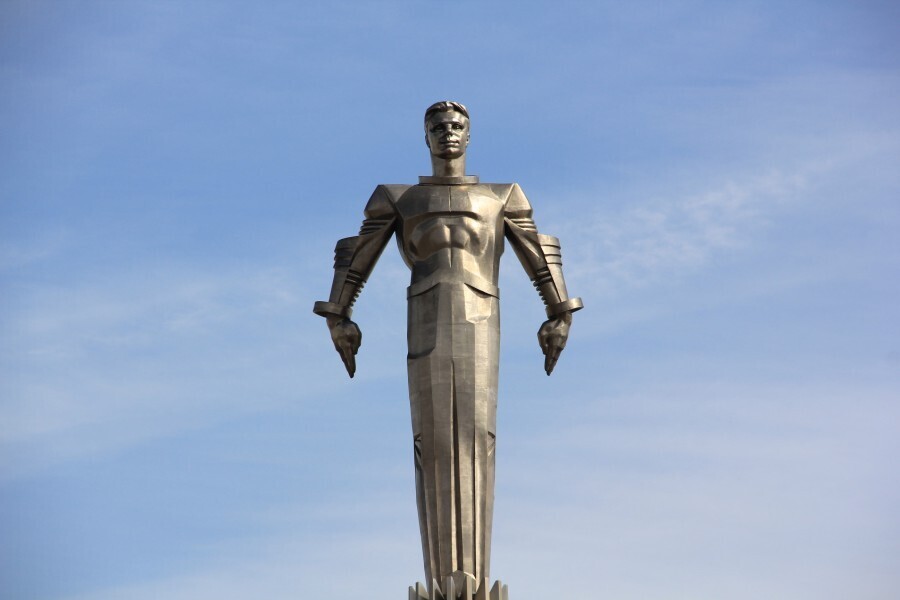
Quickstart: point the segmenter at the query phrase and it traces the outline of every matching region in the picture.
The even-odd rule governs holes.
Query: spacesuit
[[[322,316],[349,317],[354,302],[386,244],[395,234],[401,254],[412,273],[408,294],[408,374],[419,520],[427,581],[442,584],[450,576],[458,588],[470,577],[479,585],[488,578],[493,505],[499,351],[499,311],[498,266],[507,238],[544,302],[550,320],[582,308],[581,299],[569,299],[562,274],[558,239],[537,233],[530,204],[517,184],[479,184],[476,176],[455,177],[421,177],[419,185],[378,185],[365,209],[365,219],[358,236],[338,241],[335,253],[335,276],[329,302],[317,302],[314,311]]]

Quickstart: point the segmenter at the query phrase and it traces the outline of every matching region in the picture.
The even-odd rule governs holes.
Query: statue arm
[[[533,218],[533,212],[530,204],[519,186],[514,183],[506,200],[505,217],[505,234],[545,305],[548,320],[543,323],[538,333],[538,340],[545,357],[545,371],[550,374],[566,344],[573,313],[583,307],[582,299],[569,297],[563,275],[560,245],[558,238],[538,233]]]
[[[361,333],[358,326],[350,319],[353,306],[382,252],[393,234],[396,222],[396,215],[388,192],[380,185],[372,195],[365,209],[365,219],[357,236],[338,240],[335,250],[334,275],[329,301],[317,301],[312,309],[315,313],[326,318],[333,342],[344,363],[351,378],[355,372],[355,356],[361,343]]]

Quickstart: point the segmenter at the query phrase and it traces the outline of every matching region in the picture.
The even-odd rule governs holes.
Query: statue
[[[418,185],[378,185],[369,200],[358,236],[342,239],[336,245],[333,284],[328,302],[315,302],[314,313],[325,317],[335,346],[351,378],[356,370],[355,357],[361,342],[360,329],[350,318],[354,302],[391,237],[396,235],[401,255],[412,272],[408,295],[408,382],[411,409],[416,490],[426,581],[409,590],[411,600],[506,599],[506,587],[498,582],[488,591],[493,504],[499,352],[499,310],[498,265],[507,238],[546,306],[547,319],[538,330],[538,341],[545,357],[544,368],[549,376],[566,344],[573,313],[583,307],[580,298],[569,298],[564,282],[559,241],[555,237],[539,234],[532,218],[532,208],[518,184],[485,184],[464,172],[469,137],[469,113],[461,103],[446,101],[434,104],[425,112],[425,140],[431,154],[433,175],[420,177]]]

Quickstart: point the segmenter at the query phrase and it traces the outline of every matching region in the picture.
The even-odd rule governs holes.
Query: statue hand
[[[545,357],[544,367],[548,376],[551,374],[562,351],[566,345],[572,318],[571,313],[565,313],[565,314],[548,320],[543,323],[538,332],[538,341]]]
[[[361,344],[362,335],[360,330],[356,323],[347,318],[334,318],[328,317],[327,322],[335,348],[340,355],[350,377],[354,376],[356,368],[355,356]]]

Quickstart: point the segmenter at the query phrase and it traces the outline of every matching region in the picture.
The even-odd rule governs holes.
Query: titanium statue
[[[446,101],[434,104],[425,112],[425,140],[431,154],[433,175],[420,177],[418,185],[378,185],[368,202],[359,235],[338,241],[335,251],[335,274],[328,302],[315,302],[314,312],[326,318],[332,339],[351,378],[356,371],[355,357],[361,341],[361,331],[350,318],[354,302],[391,236],[396,235],[401,255],[412,272],[408,294],[408,375],[419,520],[428,590],[421,583],[410,589],[410,599],[504,599],[507,588],[498,582],[488,591],[493,504],[499,352],[499,310],[498,267],[506,236],[544,302],[548,318],[539,329],[538,340],[545,357],[544,368],[549,376],[566,344],[573,313],[583,307],[580,298],[569,298],[563,279],[559,239],[537,233],[528,199],[517,184],[483,184],[474,176],[465,175],[465,155],[469,139],[468,109],[456,102]]]

